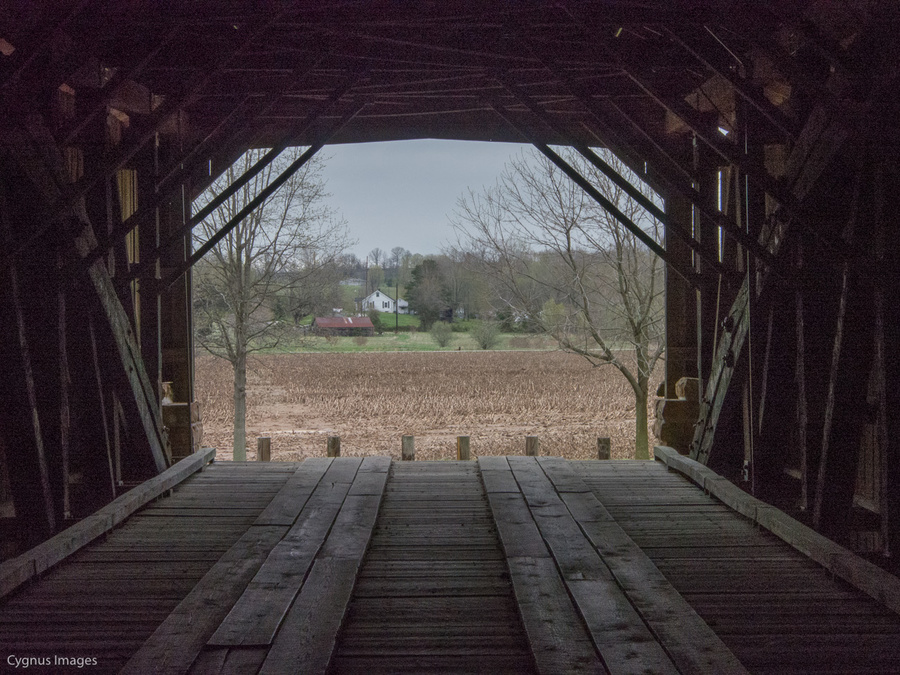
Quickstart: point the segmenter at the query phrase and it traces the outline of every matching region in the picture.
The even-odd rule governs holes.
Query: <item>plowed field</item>
[[[415,435],[416,459],[454,459],[456,435],[470,435],[472,455],[523,454],[526,434],[540,436],[541,454],[580,458],[595,458],[597,436],[611,437],[614,458],[634,457],[634,397],[624,377],[612,367],[593,368],[579,356],[557,352],[449,352],[260,355],[253,358],[248,376],[247,459],[255,459],[256,437],[271,436],[272,459],[289,461],[312,456],[324,456],[327,435],[341,436],[342,456],[384,454],[399,458],[401,435]],[[196,387],[204,424],[204,445],[218,447],[220,459],[230,459],[232,443],[232,375],[229,363],[204,355],[196,360]],[[658,377],[650,388],[655,391]]]

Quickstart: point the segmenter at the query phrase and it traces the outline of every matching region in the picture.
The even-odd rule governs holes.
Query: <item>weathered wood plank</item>
[[[532,651],[540,673],[550,675],[562,673],[604,673],[608,672],[597,654],[551,558],[507,557],[511,578],[519,608]]]
[[[568,461],[560,457],[542,457],[537,461],[545,474],[549,477],[558,493],[589,493],[590,489],[585,484],[581,477],[577,475]]]
[[[491,493],[505,492],[519,494],[519,487],[509,469],[505,470],[486,470],[482,471],[482,477],[486,492]]]
[[[212,568],[132,657],[121,672],[142,675],[149,672],[175,675],[187,672],[199,652],[232,607],[265,560],[273,547],[287,532],[288,528],[283,526],[258,526],[250,529]]]
[[[331,460],[324,458],[311,458],[302,463],[295,471],[293,475],[270,503],[268,507],[259,515],[255,522],[256,525],[270,525],[291,526],[294,522],[321,479],[331,466]]]
[[[536,524],[562,574],[562,580],[574,599],[594,643],[611,673],[634,673],[638,672],[677,673],[677,668],[639,614],[617,584],[592,543],[588,542],[536,460],[527,458],[509,458],[510,465],[522,489]],[[570,483],[575,480],[574,476],[557,473]],[[602,524],[591,521],[596,527]],[[603,508],[597,503],[598,510]]]
[[[359,565],[359,560],[354,558],[319,558],[314,564],[309,577],[296,601],[292,606],[260,670],[260,674],[280,675],[287,672],[299,672],[307,674],[325,673],[333,651],[338,631],[349,601]]]
[[[0,564],[0,597],[4,597],[27,581],[50,568],[120,523],[141,507],[201,469],[215,457],[215,449],[205,449],[182,460],[162,473],[119,497],[87,518],[20,556]]]
[[[349,496],[376,495],[380,496],[383,492],[387,481],[388,472],[374,471],[364,472],[360,471],[349,492]]]
[[[343,503],[350,486],[346,483],[331,483],[323,479],[284,538],[274,546],[263,564],[208,641],[209,646],[261,646],[270,645],[288,609],[300,590],[305,578]]]
[[[362,462],[359,458],[336,458],[307,502],[296,523],[282,542],[276,546],[235,606],[209,641],[210,646],[262,646],[271,645],[295,598],[302,596],[307,574],[316,559],[338,558],[354,560],[358,565],[366,549],[376,518],[387,473],[374,471],[356,473]],[[355,478],[350,486],[345,482],[348,478]],[[347,496],[354,488],[358,494]]]
[[[525,502],[524,497],[520,494],[493,493],[488,496],[497,529],[507,558],[519,557],[542,558],[550,556]]]
[[[682,672],[711,673],[735,673],[746,672],[734,655],[716,634],[699,616],[646,555],[612,518],[607,509],[591,494],[583,494],[587,488],[583,480],[571,470],[566,471],[560,465],[563,460],[553,461],[543,460],[540,464],[556,488],[576,493],[581,499],[577,502],[576,519],[625,593],[660,640],[665,649]],[[570,498],[575,495],[563,495]]]
[[[381,500],[381,493],[376,494],[348,495],[330,533],[321,550],[321,557],[329,557],[356,560],[358,564],[362,559],[371,538]]]
[[[359,469],[360,472],[372,472],[387,473],[390,469],[391,465],[391,461],[390,457],[384,456],[369,456],[364,458]]]
[[[505,456],[478,456],[478,465],[482,472],[487,470],[508,471],[509,469],[509,465]]]
[[[805,555],[814,560],[839,577],[896,612],[900,614],[900,579],[845,549],[779,510],[751,497],[732,484],[689,458],[682,456],[673,449],[658,445],[655,449],[656,456],[669,467],[680,472],[703,487],[727,505],[743,513],[749,510],[750,505],[754,506],[753,520]]]

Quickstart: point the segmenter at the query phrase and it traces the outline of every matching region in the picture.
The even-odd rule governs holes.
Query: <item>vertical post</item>
[[[96,333],[92,316],[88,316],[88,329],[90,340],[92,357],[103,426],[110,480],[111,495],[113,499],[117,497],[115,465],[113,458],[113,447],[110,435],[110,426],[107,411],[107,404],[105,399],[104,388],[97,346]]]
[[[414,436],[410,435],[403,435],[401,443],[401,460],[406,461],[413,461],[415,457]]]
[[[597,437],[597,444],[598,460],[611,460],[611,439],[608,437]]]
[[[526,436],[525,455],[528,456],[538,456],[540,448],[539,437],[535,436]]]
[[[341,445],[339,436],[328,436],[327,440],[326,453],[326,457],[340,457],[340,447]]]
[[[696,322],[698,377],[700,381],[700,390],[705,391],[711,376],[718,313],[719,278],[715,270],[701,260],[699,256],[695,259],[696,270],[701,274],[699,288],[695,291],[697,317]],[[713,212],[719,212],[719,180],[720,170],[715,158],[710,151],[699,145],[695,145],[695,169],[697,176],[697,183],[701,198],[708,209]],[[702,249],[712,258],[719,259],[719,227],[704,218],[696,217],[694,234]]]
[[[69,462],[71,429],[70,386],[71,382],[69,366],[67,338],[67,314],[65,290],[61,287],[58,293],[58,328],[60,375],[60,435],[59,439],[62,468],[63,506],[63,518],[67,520],[71,519],[70,474]]]
[[[259,437],[257,440],[257,460],[263,462],[269,462],[271,459],[271,437]]]
[[[457,436],[457,460],[462,461],[470,460],[470,436]]]
[[[689,320],[696,315],[696,296],[689,283],[666,266],[665,278],[666,288],[665,304],[666,328],[666,385],[665,398],[675,398],[675,383],[683,377],[696,377],[698,372],[697,366],[696,321]],[[666,249],[670,259],[677,260],[686,268],[692,265],[693,254],[689,246],[671,230],[677,226],[690,233],[693,229],[692,203],[683,197],[675,195],[666,198],[666,213],[669,218],[665,233]]]
[[[177,282],[158,290],[161,358],[161,379],[172,382],[174,395],[173,400],[187,402],[194,401],[193,381],[192,308],[190,298],[191,270],[187,270]],[[171,195],[157,207],[155,215],[147,221],[155,222],[159,240],[167,241],[191,218],[190,185],[189,179],[184,179],[181,189],[173,191]],[[180,245],[168,247],[161,252],[158,262],[161,277],[167,277],[190,257],[192,250],[192,234],[186,233]],[[180,155],[182,130],[180,121],[178,134],[159,136],[159,161],[164,165]]]

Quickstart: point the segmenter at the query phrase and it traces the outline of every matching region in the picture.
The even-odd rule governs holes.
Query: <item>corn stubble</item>
[[[634,458],[634,396],[622,376],[611,367],[593,368],[578,356],[559,352],[422,352],[416,353],[293,354],[259,355],[252,360],[248,374],[247,419],[248,459],[255,459],[256,436],[271,436],[272,460],[289,461],[325,454],[326,436],[340,435],[343,456],[389,455],[399,460],[401,435],[415,435],[416,460],[455,460],[455,436],[470,435],[472,455],[524,454],[525,435],[539,435],[542,454],[578,459],[596,459],[596,437],[610,436],[614,458]],[[219,459],[229,459],[232,440],[232,377],[229,363],[204,355],[196,360],[196,390],[204,422],[204,445],[219,448]],[[651,390],[659,383],[655,377]]]

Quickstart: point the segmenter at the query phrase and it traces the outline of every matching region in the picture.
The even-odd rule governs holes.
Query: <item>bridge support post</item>
[[[415,458],[414,436],[410,435],[406,436],[402,436],[401,447],[401,460],[406,461],[413,461]]]

